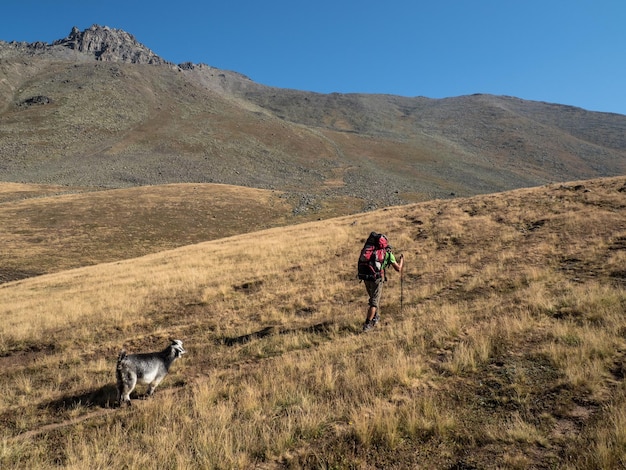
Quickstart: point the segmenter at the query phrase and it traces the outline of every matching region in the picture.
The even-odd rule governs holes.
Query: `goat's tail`
[[[122,350],[118,356],[117,363],[117,364],[118,369],[122,361],[126,358],[127,354],[125,349],[122,349]]]

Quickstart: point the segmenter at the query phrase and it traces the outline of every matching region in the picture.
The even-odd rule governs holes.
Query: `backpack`
[[[387,251],[389,247],[387,239],[385,235],[375,232],[371,232],[363,247],[359,256],[358,265],[358,279],[366,281],[372,281],[377,282],[386,277],[382,266]]]

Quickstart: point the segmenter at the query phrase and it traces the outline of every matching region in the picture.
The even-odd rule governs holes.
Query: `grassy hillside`
[[[617,468],[626,465],[626,296],[624,290],[626,246],[626,180],[622,177],[548,186],[456,200],[440,200],[234,236],[126,260],[75,269],[0,285],[1,376],[0,380],[1,468],[430,468]],[[162,349],[170,338],[182,338],[188,354],[176,363],[151,400],[134,400],[131,409],[113,408],[115,356],[123,346],[132,352]],[[365,289],[354,279],[355,257],[370,230],[384,231],[407,260],[403,279],[393,272],[383,294],[382,324],[367,334],[359,332],[365,312]]]
[[[289,197],[282,192],[213,184],[179,184],[96,191],[86,188],[0,183],[0,242],[3,264],[0,268],[0,283],[12,280],[84,266],[131,258],[172,248],[259,230],[360,211],[360,203],[353,198],[336,198],[333,203],[317,204],[312,208],[298,198]]]

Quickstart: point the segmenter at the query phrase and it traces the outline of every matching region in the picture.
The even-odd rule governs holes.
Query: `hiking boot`
[[[374,326],[373,322],[369,321],[366,321],[363,325],[363,332],[365,332],[369,330]]]
[[[379,314],[377,312],[371,321],[372,325],[372,326],[376,326],[380,320]]]

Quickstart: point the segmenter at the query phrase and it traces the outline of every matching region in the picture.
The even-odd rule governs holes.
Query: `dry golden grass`
[[[329,199],[319,210],[293,215],[294,208],[281,192],[214,184],[176,184],[96,191],[77,188],[0,183],[0,252],[4,260],[0,270],[0,282],[79,267],[132,258],[173,248],[277,226],[281,226],[355,212],[357,203],[346,198]]]
[[[0,336],[2,344],[0,390],[0,467],[13,468],[616,468],[626,464],[626,328],[623,260],[626,248],[624,177],[584,182],[584,189],[557,185],[452,201],[437,201],[239,235],[121,261],[59,272],[0,285]],[[115,409],[114,368],[117,354],[124,345],[131,352],[162,349],[170,336],[183,339],[187,351],[150,400],[134,400],[131,409]],[[360,334],[366,302],[364,288],[354,278],[356,255],[370,230],[386,232],[397,250],[406,256],[401,309],[399,274],[392,272],[383,293],[382,324],[368,334]]]

